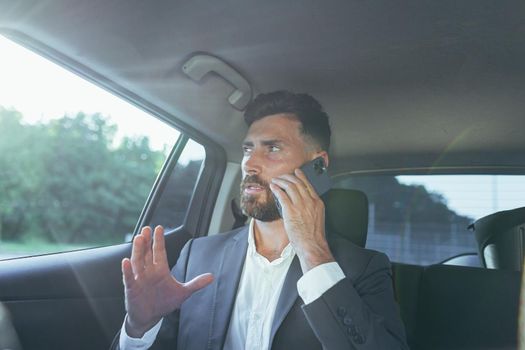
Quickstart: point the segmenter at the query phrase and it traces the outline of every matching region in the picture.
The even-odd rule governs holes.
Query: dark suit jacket
[[[340,237],[327,237],[332,253],[344,272],[346,277],[309,305],[305,305],[298,295],[296,284],[302,273],[298,258],[294,258],[286,277],[276,310],[270,340],[270,349],[407,349],[404,329],[393,294],[390,264],[388,259],[384,254],[361,248]],[[175,312],[165,318],[156,340],[151,349],[171,350],[175,349],[221,349],[224,344],[247,250],[248,226],[227,233],[190,240],[183,249],[173,272],[178,280],[187,281],[202,273],[211,272],[216,278],[211,285],[195,293]],[[118,349],[118,335],[112,349]]]

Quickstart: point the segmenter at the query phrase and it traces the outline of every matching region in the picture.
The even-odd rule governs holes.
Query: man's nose
[[[245,156],[244,159],[243,169],[246,175],[247,174],[252,175],[260,173],[262,168],[261,159],[259,152],[253,151],[252,152],[252,153],[248,155]]]

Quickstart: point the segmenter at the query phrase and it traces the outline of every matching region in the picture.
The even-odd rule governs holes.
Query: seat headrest
[[[368,200],[366,195],[362,191],[343,189],[332,189],[322,196],[325,205],[326,216],[325,220],[327,233],[335,233],[349,240],[360,247],[364,247],[366,243],[368,223]]]
[[[515,209],[497,212],[477,220],[472,226],[475,232],[475,236],[478,244],[479,254],[483,266],[490,268],[514,270],[518,271],[522,269],[524,252],[525,252],[525,207]]]

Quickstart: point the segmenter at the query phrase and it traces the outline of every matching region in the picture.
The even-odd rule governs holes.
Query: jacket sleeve
[[[149,349],[152,350],[176,350],[179,320],[179,310],[176,310],[163,318],[162,324],[155,341]],[[175,266],[172,270],[172,273],[178,281],[185,281],[186,277],[186,268],[191,247],[193,241],[191,238],[184,246],[182,250]],[[119,331],[113,341],[110,350],[120,350],[119,343],[120,331]]]
[[[303,306],[303,311],[311,327],[324,348],[328,350],[343,349],[408,349],[405,336],[404,327],[399,315],[399,311],[394,298],[390,265],[388,258],[382,252],[373,255],[363,273],[354,281],[347,277],[340,281],[312,303]]]

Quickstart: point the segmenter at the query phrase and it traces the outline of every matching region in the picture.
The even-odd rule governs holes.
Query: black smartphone
[[[308,180],[312,185],[318,195],[320,196],[326,193],[332,186],[330,177],[329,177],[326,166],[322,157],[319,157],[302,165],[300,168],[303,172]],[[278,199],[274,196],[275,200],[278,210],[282,218],[282,209]]]
[[[331,180],[328,174],[324,161],[323,157],[319,157],[307,163],[300,167],[300,168],[304,173],[309,182],[310,182],[318,195],[321,196],[324,194],[332,187]]]

